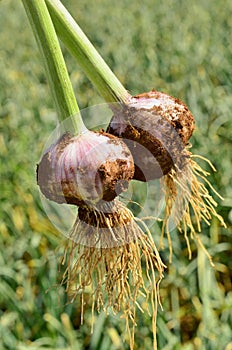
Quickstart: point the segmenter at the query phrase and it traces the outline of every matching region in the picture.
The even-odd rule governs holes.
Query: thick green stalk
[[[77,60],[79,64],[102,96],[106,102],[118,102],[127,103],[130,95],[110,69],[103,59],[91,43],[67,10],[59,0],[46,0],[49,11],[58,35],[65,45]]]
[[[80,133],[83,130],[84,126],[73,90],[59,43],[51,18],[44,0],[22,0],[25,9],[35,36],[38,45],[42,55],[48,80],[56,106],[58,117],[60,122],[71,116],[76,116],[72,118],[72,127],[76,133]]]

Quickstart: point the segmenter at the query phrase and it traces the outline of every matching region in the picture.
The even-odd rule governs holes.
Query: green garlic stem
[[[48,81],[50,86],[57,110],[58,116],[60,122],[64,121],[67,117],[73,116],[72,121],[72,127],[75,134],[80,133],[85,129],[69,77],[65,62],[62,53],[59,43],[51,18],[44,0],[22,0],[25,9],[42,56]]]
[[[64,44],[77,60],[79,64],[93,84],[97,89],[106,102],[112,103],[113,102],[127,103],[130,95],[117,78],[94,47],[67,10],[59,0],[46,0],[46,3],[58,35]]]

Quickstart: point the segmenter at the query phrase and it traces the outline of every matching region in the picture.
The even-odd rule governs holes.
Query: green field
[[[232,26],[232,2],[228,0],[183,1],[179,0],[132,2],[128,0],[119,0],[115,3],[108,0],[63,0],[70,11],[125,87],[134,95],[155,88],[182,99],[189,107],[196,119],[196,130],[191,139],[193,153],[202,155],[210,159],[218,171],[209,179],[225,200],[219,200],[218,211],[224,218],[229,229],[223,228],[215,218],[210,227],[204,225],[201,236],[215,263],[215,270],[211,267],[204,253],[192,242],[193,259],[189,261],[184,238],[173,232],[174,243],[173,264],[168,264],[168,246],[160,253],[168,267],[160,287],[163,311],[159,308],[157,323],[158,348],[164,350],[232,350],[232,258],[232,179],[231,175],[232,153],[232,48],[231,40]],[[59,259],[62,236],[52,225],[45,214],[36,182],[36,167],[48,138],[57,124],[57,117],[39,53],[21,2],[14,0],[1,0],[0,5],[0,171],[1,178],[0,199],[0,350],[48,349],[61,350],[128,350],[128,343],[123,341],[124,323],[119,316],[96,314],[94,332],[90,333],[91,311],[87,303],[84,324],[80,326],[80,301],[69,304],[63,288],[50,288],[60,282]],[[104,102],[67,51],[62,45],[64,55],[78,102],[81,109]],[[135,349],[152,350],[151,318],[138,312]],[[100,115],[94,121],[94,126],[102,122]],[[142,201],[143,194],[140,190],[137,200]],[[93,121],[87,120],[89,126]]]

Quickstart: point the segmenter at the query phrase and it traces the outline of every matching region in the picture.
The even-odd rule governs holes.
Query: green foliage
[[[174,243],[173,263],[169,266],[167,248],[161,254],[168,266],[161,288],[163,311],[159,308],[158,321],[158,339],[159,349],[166,350],[212,350],[232,348],[231,335],[232,318],[231,257],[232,188],[231,183],[232,89],[231,66],[232,48],[229,35],[232,29],[232,3],[228,0],[184,1],[178,0],[158,1],[146,0],[142,3],[118,0],[116,5],[108,0],[94,1],[78,1],[70,0],[64,2],[92,41],[124,85],[134,94],[155,88],[167,92],[182,99],[188,104],[196,119],[197,128],[192,139],[193,153],[207,156],[219,171],[211,176],[214,185],[226,199],[219,205],[218,210],[228,224],[228,230],[221,228],[217,221],[213,220],[211,227],[205,227],[202,233],[203,240],[213,257],[216,267],[212,270],[203,252],[192,242],[193,260],[188,262],[185,239],[173,231]],[[103,314],[96,315],[94,334],[90,335],[91,312],[86,304],[85,323],[80,326],[80,301],[69,306],[63,289],[50,288],[60,280],[58,247],[62,239],[47,219],[43,211],[35,178],[35,169],[47,138],[57,123],[52,99],[47,84],[40,56],[20,2],[6,0],[0,2],[0,155],[1,166],[0,217],[0,348],[4,350],[45,349],[90,349],[110,350],[128,349],[128,345],[123,341],[124,322],[118,316],[110,315],[106,318]],[[82,108],[103,102],[69,54],[64,48],[64,53],[80,107]],[[136,349],[152,349],[151,320],[138,312],[138,325],[136,333]]]

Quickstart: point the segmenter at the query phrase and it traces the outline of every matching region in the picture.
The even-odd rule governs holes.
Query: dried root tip
[[[76,243],[96,248],[109,248],[127,244],[134,240],[136,240],[141,233],[138,226],[135,223],[133,219],[133,214],[119,201],[115,200],[110,202],[102,202],[94,207],[83,206],[78,208],[78,216],[69,237]]]
[[[150,316],[152,312],[154,340],[156,336],[156,326],[155,322],[159,298],[158,287],[160,281],[165,267],[161,259],[149,232],[144,233],[135,220],[132,213],[120,202],[115,202],[113,205],[115,210],[112,214],[108,211],[95,214],[97,210],[82,208],[82,215],[85,221],[82,221],[79,217],[74,225],[66,250],[66,254],[68,266],[64,274],[62,283],[66,285],[67,292],[73,300],[80,294],[82,306],[85,302],[85,292],[91,293],[92,301],[92,310],[106,311],[110,308],[115,313],[121,313],[126,322],[127,327],[126,330],[129,336],[131,349],[133,349],[137,310],[147,311]],[[78,237],[85,238],[85,245],[78,244],[79,240]],[[149,310],[148,303],[150,299],[152,310]],[[90,236],[96,237],[91,241]],[[145,266],[146,273],[142,273]],[[85,235],[83,235],[83,229],[85,229]],[[92,244],[87,245],[88,241]]]
[[[183,233],[187,244],[189,254],[189,258],[191,258],[191,251],[189,238],[194,239],[205,252],[212,266],[213,266],[212,259],[203,244],[200,237],[195,231],[201,232],[203,222],[209,225],[213,216],[217,218],[224,227],[226,227],[223,219],[216,211],[217,203],[212,196],[206,186],[207,185],[219,198],[223,199],[215,190],[206,177],[210,174],[203,169],[192,159],[195,157],[190,154],[190,158],[183,169],[178,171],[172,170],[164,179],[166,201],[165,218],[163,222],[163,236],[166,231],[168,237],[170,252],[170,261],[171,259],[172,245],[169,230],[169,225],[171,220],[174,221],[180,232]],[[207,159],[203,158],[205,160],[210,164],[211,164]]]

